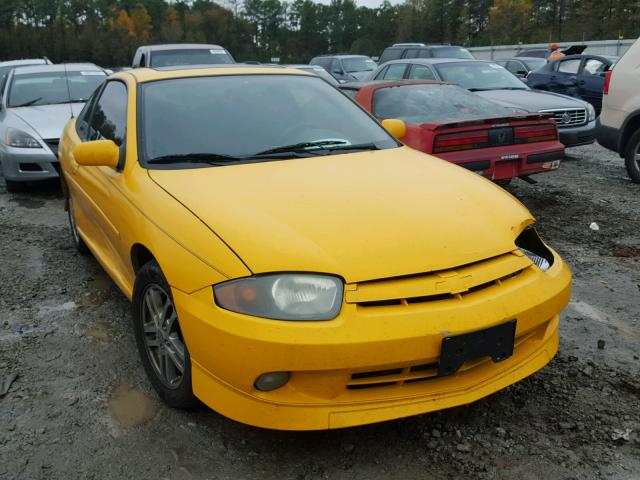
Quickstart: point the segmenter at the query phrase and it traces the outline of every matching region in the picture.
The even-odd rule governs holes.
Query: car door
[[[78,118],[77,130],[80,141],[113,140],[121,149],[121,165],[116,169],[104,166],[88,166],[72,165],[71,180],[80,198],[74,201],[74,208],[79,211],[78,225],[81,229],[89,232],[89,242],[97,257],[109,272],[116,278],[121,277],[127,269],[124,258],[120,238],[122,219],[121,215],[124,198],[121,193],[122,170],[125,154],[128,96],[127,85],[121,80],[112,80],[107,82],[92,102],[92,108],[86,117]]]
[[[602,106],[603,89],[604,85],[604,76],[610,65],[603,60],[596,58],[585,58],[578,76],[578,94],[583,100],[587,101],[593,105],[598,115],[600,113]]]
[[[577,92],[578,74],[582,60],[581,58],[571,58],[569,59],[562,59],[557,61],[547,86],[550,91],[571,96],[578,96]]]

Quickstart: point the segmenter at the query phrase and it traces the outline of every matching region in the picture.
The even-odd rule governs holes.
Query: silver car
[[[106,77],[105,71],[92,64],[68,64],[66,65],[47,65],[25,66],[13,68],[6,77],[1,90],[0,117],[0,162],[8,191],[17,191],[23,182],[55,178],[59,177],[58,144],[63,128],[70,117],[79,113],[87,100]]]

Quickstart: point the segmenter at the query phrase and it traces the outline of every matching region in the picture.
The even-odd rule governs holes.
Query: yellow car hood
[[[339,274],[348,282],[385,278],[450,268],[474,262],[513,250],[515,238],[533,219],[524,206],[491,182],[449,163],[404,147],[395,149],[309,158],[193,169],[149,170],[150,177],[220,236],[254,273],[281,271],[306,271]]]

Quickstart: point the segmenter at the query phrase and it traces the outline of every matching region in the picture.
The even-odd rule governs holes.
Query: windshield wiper
[[[147,163],[152,164],[162,164],[185,163],[200,163],[218,166],[243,160],[246,158],[240,157],[236,157],[228,155],[215,153],[191,153],[187,154],[173,154],[156,157],[148,160]]]
[[[11,105],[11,107],[15,107],[15,108],[31,106],[41,100],[42,100],[43,97],[38,97],[38,98],[25,102],[21,104],[15,105]]]
[[[330,147],[325,150],[331,151],[337,151],[360,150],[381,150],[375,143],[363,143],[361,144],[352,144],[340,146]]]
[[[315,141],[301,142],[293,144],[276,147],[262,151],[251,156],[253,157],[258,156],[275,154],[280,153],[284,153],[306,151],[313,148],[320,148],[328,149],[326,147],[330,145],[344,145],[349,143],[345,140],[321,140],[319,141]]]

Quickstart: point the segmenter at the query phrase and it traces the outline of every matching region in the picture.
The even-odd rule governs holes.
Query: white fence
[[[572,45],[588,45],[584,53],[620,56],[624,54],[636,40],[634,38],[629,40],[614,40],[562,42],[557,43],[560,48],[568,47]],[[477,47],[468,48],[477,59],[486,59],[495,60],[513,57],[523,50],[537,48],[549,48],[549,43],[542,43],[538,44],[512,45]]]

